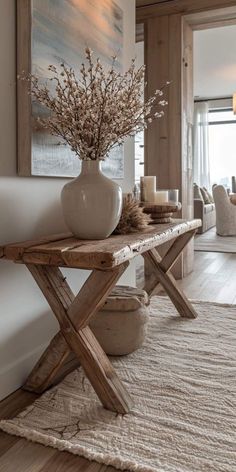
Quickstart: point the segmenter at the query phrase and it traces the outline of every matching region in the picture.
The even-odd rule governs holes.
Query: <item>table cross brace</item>
[[[46,389],[53,381],[58,370],[72,351],[74,352],[83,367],[88,378],[105,408],[124,414],[128,412],[132,403],[131,398],[120,380],[110,362],[88,325],[90,319],[103,305],[110,292],[128,265],[127,262],[114,269],[105,271],[94,270],[88,278],[77,296],[75,298],[60,270],[56,267],[28,264],[27,266],[52,309],[60,325],[60,332],[56,335],[43,355],[33,370],[24,388],[40,392]]]
[[[194,235],[197,230],[192,230],[178,237],[171,246],[167,252],[162,258],[159,254],[156,249],[151,249],[143,254],[144,259],[148,261],[153,268],[152,281],[144,288],[150,296],[157,288],[160,283],[170,298],[180,315],[180,316],[190,318],[196,318],[197,314],[192,305],[178,286],[172,274],[169,272],[171,268],[184,248]]]

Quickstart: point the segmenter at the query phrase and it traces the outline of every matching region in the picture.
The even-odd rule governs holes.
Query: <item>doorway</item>
[[[151,95],[165,80],[171,80],[172,84],[169,90],[169,105],[165,118],[148,129],[145,135],[145,175],[156,175],[160,188],[179,188],[182,202],[182,217],[188,219],[193,217],[193,180],[192,171],[193,161],[192,150],[193,108],[193,70],[192,66],[193,56],[193,36],[195,31],[220,27],[230,24],[235,24],[236,14],[236,6],[224,8],[218,8],[219,3],[205,0],[200,7],[198,2],[191,2],[186,8],[186,3],[180,0],[173,9],[171,3],[164,5],[140,9],[137,14],[138,23],[144,23],[143,34],[144,40],[145,62],[147,69],[147,95]],[[193,270],[193,249],[189,245],[189,250],[185,255],[179,276],[183,277]],[[217,9],[197,12],[197,10],[209,9],[215,4]]]

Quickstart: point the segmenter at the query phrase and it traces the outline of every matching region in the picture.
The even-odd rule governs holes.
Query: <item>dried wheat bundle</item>
[[[131,194],[128,194],[123,197],[123,205],[121,217],[119,222],[114,232],[116,234],[124,234],[137,232],[144,229],[148,227],[148,224],[152,221],[150,216],[144,213],[142,208],[140,207],[138,202],[133,198]]]

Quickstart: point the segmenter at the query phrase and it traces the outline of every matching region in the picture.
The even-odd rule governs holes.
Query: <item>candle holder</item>
[[[151,224],[169,223],[172,222],[172,218],[173,214],[181,210],[182,206],[180,202],[176,203],[166,203],[160,204],[144,202],[141,202],[140,205],[143,209],[143,211],[151,216],[152,220],[150,223]]]

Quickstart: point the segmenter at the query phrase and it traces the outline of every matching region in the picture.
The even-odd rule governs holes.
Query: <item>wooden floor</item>
[[[51,448],[32,443],[23,439],[0,432],[0,472],[116,472],[113,467],[102,466],[66,452],[59,452]],[[179,283],[189,298],[224,303],[236,303],[236,254],[227,254],[195,252],[195,265],[194,272],[185,279]],[[0,403],[0,418],[8,418],[16,414],[32,402],[38,396],[19,390]]]
[[[221,303],[236,304],[236,254],[207,252],[195,252],[195,256],[194,271],[187,277],[181,281],[179,281],[179,285],[181,286],[188,298]]]

